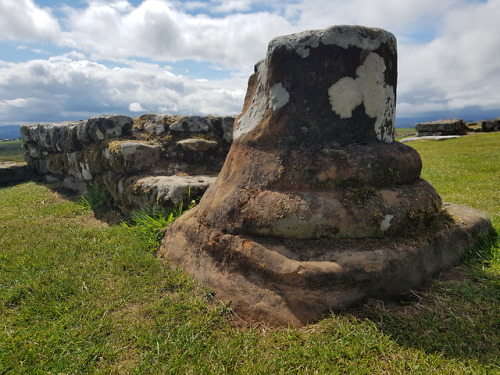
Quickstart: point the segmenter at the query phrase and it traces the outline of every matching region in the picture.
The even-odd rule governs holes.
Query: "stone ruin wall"
[[[224,162],[232,141],[234,117],[196,116],[181,116],[162,114],[146,114],[134,119],[126,116],[114,115],[94,117],[86,121],[55,123],[23,124],[20,129],[26,153],[25,157],[28,167],[47,182],[60,184],[81,194],[86,193],[91,185],[108,194],[124,214],[136,209],[175,206],[188,199],[201,195],[215,178]]]

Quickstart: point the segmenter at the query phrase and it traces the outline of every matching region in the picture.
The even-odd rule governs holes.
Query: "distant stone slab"
[[[12,183],[17,183],[26,181],[30,179],[33,175],[32,171],[28,167],[26,164],[22,163],[4,162],[0,162],[0,185]]]
[[[485,120],[481,121],[481,131],[484,132],[495,132],[500,131],[500,119],[494,119],[490,120]]]
[[[448,120],[440,120],[423,123],[418,123],[415,125],[415,129],[417,132],[417,136],[435,136],[458,135],[466,135],[468,131],[468,128],[463,120],[459,119],[450,119]]]
[[[414,141],[425,140],[435,140],[439,141],[453,139],[460,138],[460,136],[422,136],[418,137],[407,137],[400,140],[401,143],[405,143]]]

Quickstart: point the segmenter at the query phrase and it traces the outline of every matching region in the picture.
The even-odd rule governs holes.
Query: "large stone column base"
[[[389,297],[416,287],[443,269],[458,264],[466,248],[475,245],[478,235],[488,233],[491,227],[488,217],[480,211],[462,206],[448,204],[443,207],[456,221],[439,229],[429,227],[429,233],[418,233],[414,237],[353,240],[284,240],[227,234],[202,224],[198,219],[196,207],[180,218],[170,227],[158,254],[169,259],[174,265],[182,268],[215,291],[215,299],[223,301],[241,317],[250,322],[264,322],[274,325],[301,325],[313,322],[333,310],[341,309],[360,302],[369,297]]]

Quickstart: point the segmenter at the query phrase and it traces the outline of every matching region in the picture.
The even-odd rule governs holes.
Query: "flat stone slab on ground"
[[[422,136],[420,137],[407,137],[400,140],[401,143],[405,143],[414,141],[423,140],[439,140],[437,141],[444,140],[460,138],[460,136]]]
[[[27,181],[28,179],[32,177],[32,173],[29,169],[27,165],[24,163],[4,162],[0,162],[0,184],[16,183],[21,182]]]
[[[466,135],[468,131],[468,128],[465,123],[462,119],[449,119],[447,120],[440,120],[423,123],[418,123],[415,125],[415,129],[417,132],[417,136],[424,136],[459,135]]]

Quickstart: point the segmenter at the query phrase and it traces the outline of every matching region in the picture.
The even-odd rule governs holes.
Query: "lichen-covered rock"
[[[397,70],[396,41],[393,35],[383,30],[354,26],[339,26],[276,38],[270,42],[266,59],[258,63],[249,83],[241,115],[236,118],[233,143],[219,176],[206,192],[199,205],[180,218],[168,229],[159,253],[207,284],[242,317],[251,321],[266,321],[273,324],[302,324],[313,321],[333,309],[343,308],[370,296],[385,296],[402,292],[417,285],[437,271],[458,261],[465,247],[471,245],[477,234],[488,230],[490,224],[483,214],[472,213],[463,220],[464,227],[454,225],[450,214],[468,212],[454,208],[443,209],[441,199],[433,187],[420,177],[421,159],[414,149],[393,141]]]
[[[199,133],[206,133],[213,132],[218,134],[227,142],[232,142],[233,128],[235,118],[231,116],[220,117],[210,116],[178,116],[174,117],[172,116],[169,120],[170,124],[169,129],[174,132]]]
[[[415,125],[415,129],[417,132],[417,136],[425,136],[466,135],[468,131],[468,128],[465,123],[462,119],[451,119],[447,120],[440,120],[423,123],[418,123]]]
[[[134,119],[125,116],[113,115],[94,117],[86,121],[54,123],[22,124],[21,131],[26,151],[25,158],[29,168],[38,175],[45,176],[81,193],[85,192],[90,184],[100,189],[108,190],[121,210],[128,213],[131,209],[144,208],[139,204],[173,206],[179,201],[178,197],[184,194],[186,199],[189,189],[189,184],[193,183],[193,194],[201,195],[208,186],[207,180],[198,181],[198,175],[206,176],[218,173],[223,163],[232,139],[232,127],[235,117],[195,116],[184,116],[164,114],[146,114]],[[168,184],[151,185],[146,189],[135,188],[138,178],[150,175],[162,181],[175,175],[188,175],[188,177],[176,177]],[[188,124],[187,128],[172,130],[168,127],[177,122]],[[140,197],[136,192],[141,192],[145,197]]]
[[[77,130],[77,139],[83,144],[89,144],[96,141],[102,141],[127,135],[130,135],[132,129],[133,121],[131,117],[119,115],[108,115],[104,116],[92,117],[87,121],[79,124]]]
[[[180,118],[176,121],[170,125],[169,129],[173,131],[182,132],[188,132],[193,133],[198,132],[205,133],[209,131],[212,127],[212,123],[209,118],[202,116],[185,116]]]
[[[215,179],[215,177],[207,176],[151,176],[129,180],[129,189],[124,185],[122,199],[127,202],[126,206],[133,208],[163,206],[175,207],[183,203],[186,208],[188,196],[192,199],[202,195],[208,187]]]
[[[159,162],[162,150],[160,146],[143,142],[131,141],[116,141],[110,143],[108,147],[104,149],[103,153],[106,159],[107,159],[112,170],[128,173],[133,173],[142,170],[147,170]]]
[[[86,122],[80,121],[76,122],[45,123],[33,124],[22,124],[20,130],[22,138],[27,148],[36,148],[39,150],[54,152],[69,151],[74,151],[81,150],[82,146],[77,137],[77,127],[82,125]],[[33,150],[29,150],[30,154],[32,154]]]

